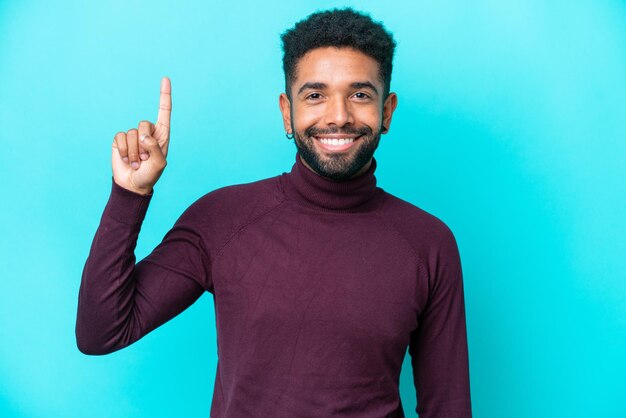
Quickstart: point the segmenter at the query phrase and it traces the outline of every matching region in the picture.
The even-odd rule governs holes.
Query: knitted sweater
[[[402,363],[408,347],[412,365],[420,418],[471,418],[468,357],[462,271],[456,240],[448,227],[439,219],[376,186],[376,159],[364,174],[346,181],[334,181],[309,170],[298,157],[290,172],[251,183],[219,188],[200,198],[185,211],[157,247],[144,259],[135,264],[134,249],[151,197],[138,195],[114,183],[85,266],[80,287],[76,332],[78,347],[85,354],[106,354],[127,346],[185,310],[206,291],[212,293],[216,313],[218,360],[210,417],[404,417],[398,387]]]

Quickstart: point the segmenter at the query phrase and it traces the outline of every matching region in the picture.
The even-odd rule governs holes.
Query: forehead
[[[349,84],[356,81],[368,81],[376,85],[381,84],[379,77],[379,65],[377,61],[369,56],[359,51],[352,48],[346,47],[339,48],[335,47],[323,47],[314,49],[308,52],[298,60],[296,67],[296,75],[293,86],[297,89],[299,85],[308,82],[321,82],[331,85]]]

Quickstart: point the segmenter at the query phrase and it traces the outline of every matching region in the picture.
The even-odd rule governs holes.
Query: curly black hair
[[[290,97],[290,87],[296,76],[296,67],[298,60],[310,50],[321,47],[351,47],[375,59],[379,64],[379,76],[384,85],[383,99],[389,94],[392,69],[392,62],[396,44],[391,33],[387,31],[381,23],[373,21],[369,15],[356,11],[351,8],[343,8],[316,12],[296,23],[294,27],[284,32],[281,36],[283,47],[283,67],[285,75],[285,82],[286,94]]]

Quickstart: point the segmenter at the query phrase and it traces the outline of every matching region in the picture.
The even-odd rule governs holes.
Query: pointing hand
[[[170,136],[170,124],[172,104],[171,95],[171,83],[168,77],[164,77],[161,82],[160,102],[157,121],[156,125],[144,120],[140,122],[137,129],[131,129],[126,132],[119,132],[115,135],[112,147],[112,165],[114,181],[120,186],[128,190],[141,194],[149,194],[165,168]]]

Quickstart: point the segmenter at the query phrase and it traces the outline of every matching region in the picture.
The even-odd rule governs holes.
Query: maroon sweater
[[[399,377],[407,346],[411,357],[418,404],[416,411],[421,418],[471,418],[468,358],[462,274],[458,250],[453,234],[441,220],[375,186],[376,159],[367,172],[357,178],[339,182],[315,174],[297,158],[291,172],[252,183],[224,187],[207,194],[189,207],[150,255],[135,264],[134,247],[151,198],[130,192],[114,183],[85,266],[80,289],[76,330],[78,347],[85,354],[106,354],[129,345],[186,309],[206,291],[214,296],[217,325],[218,364],[210,417],[404,417],[399,395]]]

